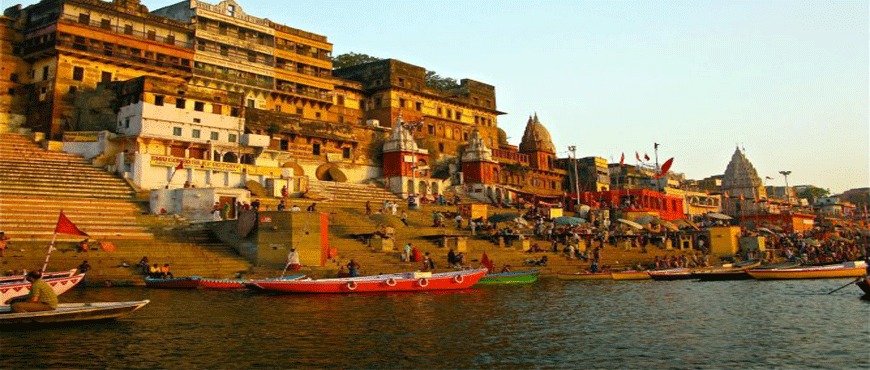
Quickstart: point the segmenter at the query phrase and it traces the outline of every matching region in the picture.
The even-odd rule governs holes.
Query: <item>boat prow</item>
[[[202,278],[198,276],[191,276],[189,277],[185,277],[165,279],[145,277],[144,279],[146,287],[150,288],[173,289],[194,289],[198,287]]]
[[[839,264],[799,268],[781,269],[752,269],[746,271],[752,278],[764,280],[775,279],[807,279],[830,278],[851,278],[862,277],[866,275],[866,263],[862,261],[853,261]]]
[[[561,272],[556,275],[558,279],[565,280],[612,280],[611,274],[608,270],[604,272],[588,272],[566,273]]]
[[[536,282],[540,273],[540,270],[529,270],[525,271],[505,272],[502,273],[490,274],[485,275],[476,283],[479,285],[506,284],[530,284]]]

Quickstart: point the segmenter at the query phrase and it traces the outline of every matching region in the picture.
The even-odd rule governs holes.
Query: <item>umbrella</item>
[[[667,221],[662,220],[658,223],[662,226],[672,231],[679,231],[679,228],[674,224],[668,221]]]
[[[733,218],[729,216],[724,214],[713,212],[709,212],[711,213],[707,213],[707,217],[708,217],[721,220],[730,220]]]
[[[581,224],[586,222],[586,220],[582,218],[566,216],[560,216],[562,217],[558,217],[553,220],[556,224],[563,225],[576,225]]]
[[[644,225],[645,225],[653,223],[657,218],[654,216],[650,215],[647,215],[639,217],[633,221],[639,224]]]
[[[774,234],[774,231],[771,230],[767,228],[763,227],[759,227],[757,230],[760,232],[768,233],[770,234]]]
[[[680,220],[675,220],[675,224],[676,223],[680,225],[690,227],[696,230],[699,230],[699,227],[693,222],[689,220],[685,219],[678,219]]]
[[[490,222],[500,222],[511,221],[515,219],[520,217],[520,215],[516,213],[500,213],[502,214],[497,214],[490,216],[486,219]]]
[[[642,229],[643,229],[643,225],[641,225],[633,221],[628,220],[619,218],[621,219],[616,220],[619,222],[627,225],[639,230]]]

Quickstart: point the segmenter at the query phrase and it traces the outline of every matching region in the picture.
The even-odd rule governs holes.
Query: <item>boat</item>
[[[423,272],[412,272],[348,278],[312,279],[309,278],[289,281],[273,280],[261,280],[253,283],[259,290],[289,293],[344,293],[422,291],[468,289],[478,282],[487,272],[486,268],[439,273]]]
[[[849,278],[862,277],[866,275],[866,263],[863,261],[853,261],[839,264],[799,268],[783,269],[750,269],[746,272],[755,279],[804,279],[827,278]]]
[[[477,285],[506,284],[530,284],[536,282],[540,273],[540,270],[529,270],[525,271],[505,272],[500,273],[490,274],[484,275],[477,283]]]
[[[33,312],[13,313],[10,306],[0,306],[0,327],[7,327],[41,325],[86,322],[115,319],[137,310],[148,304],[150,300],[117,302],[74,303],[62,303],[54,310]]]
[[[175,289],[194,289],[198,287],[202,278],[198,276],[189,276],[191,277],[169,278],[169,279],[145,277],[144,282],[145,280],[146,287],[152,288]]]
[[[560,272],[556,274],[557,278],[563,280],[612,280],[611,274],[608,270],[604,272],[586,272],[568,273]]]
[[[198,288],[216,290],[228,290],[247,289],[248,285],[257,280],[247,279],[226,279],[202,278],[199,282]],[[298,274],[296,275],[290,275],[277,278],[271,278],[274,280],[295,280],[303,278],[307,275],[303,274]],[[271,280],[269,279],[261,279],[264,280]]]
[[[692,270],[688,268],[683,267],[679,268],[674,268],[661,270],[647,271],[652,280],[660,281],[681,280],[692,279]]]
[[[0,304],[6,304],[12,299],[26,295],[30,293],[31,282],[23,281],[11,282],[0,284]],[[54,291],[58,296],[73,288],[83,280],[86,274],[78,274],[72,276],[43,279]]]
[[[870,277],[864,277],[866,278],[860,280],[856,282],[856,285],[864,292],[866,297],[870,297]]]
[[[618,271],[611,272],[611,278],[614,280],[648,280],[652,278],[647,271],[627,270],[625,271]]]
[[[692,271],[691,278],[703,281],[716,281],[739,280],[748,280],[753,278],[745,271],[748,269],[758,267],[762,261],[759,260],[751,260],[733,264],[726,264],[722,266],[706,269]]]
[[[41,275],[43,279],[59,278],[73,276],[78,269],[70,269],[72,270],[53,272],[45,272]],[[26,275],[11,275],[9,276],[4,276],[0,277],[0,285],[8,283],[14,283],[24,281],[26,280]]]

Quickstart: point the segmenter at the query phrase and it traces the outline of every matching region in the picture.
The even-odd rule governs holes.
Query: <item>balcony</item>
[[[143,40],[147,40],[188,49],[192,49],[194,43],[176,39],[173,37],[158,36],[153,33],[148,33],[134,30],[130,28],[124,27],[117,25],[105,25],[100,22],[94,21],[92,20],[87,23],[80,22],[79,18],[75,16],[64,14],[59,19],[65,22],[72,24],[88,26],[88,27],[116,34],[117,35],[125,35]]]
[[[105,60],[112,64],[120,65],[129,64],[134,64],[144,69],[164,72],[167,70],[172,70],[185,73],[189,75],[192,70],[191,66],[152,59],[150,59],[135,55],[119,53],[113,49],[90,47],[87,44],[77,43],[67,40],[57,40],[56,43],[57,48],[62,48],[72,52],[80,54],[86,57],[90,57]],[[148,67],[156,67],[160,69],[150,68]]]
[[[197,76],[202,76],[232,83],[253,86],[265,89],[272,90],[273,86],[271,81],[267,81],[243,77],[244,76],[238,76],[226,73],[222,73],[213,71],[208,71],[201,69],[196,69],[194,74]]]
[[[499,159],[505,159],[511,161],[517,162],[523,164],[528,165],[529,161],[529,155],[498,149],[492,149],[492,154],[494,158]]]

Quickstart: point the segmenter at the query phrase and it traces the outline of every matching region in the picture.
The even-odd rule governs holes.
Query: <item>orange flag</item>
[[[61,210],[55,229],[55,234],[65,234],[72,235],[89,236],[88,234],[80,230],[72,221],[68,219]]]
[[[183,161],[179,161],[178,165],[175,168],[175,170],[180,170],[184,168],[184,161],[182,160]]]
[[[490,260],[486,253],[487,252],[483,252],[483,255],[481,259],[481,265],[487,268],[491,273],[494,269],[494,265],[492,260]]]

